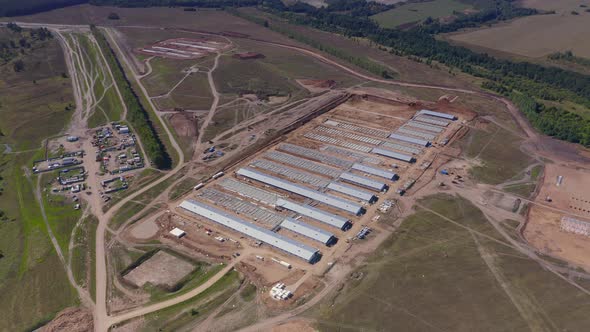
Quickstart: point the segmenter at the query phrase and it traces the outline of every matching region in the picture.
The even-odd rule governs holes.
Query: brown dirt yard
[[[163,251],[159,251],[146,261],[123,277],[125,280],[135,285],[140,287],[148,283],[155,285],[165,285],[170,287],[174,285],[187,275],[194,269],[194,265],[177,257]]]
[[[572,234],[560,230],[560,220],[566,213],[534,205],[529,212],[527,225],[524,231],[524,236],[534,247],[545,253],[565,260],[580,266],[590,272],[590,237]],[[546,164],[544,181],[536,200],[551,206],[579,219],[590,221],[590,213],[573,208],[587,204],[583,201],[590,201],[590,171],[581,169],[574,169],[554,164]],[[558,175],[564,176],[561,186],[556,185]],[[551,197],[552,202],[544,202],[547,196]],[[589,207],[584,207],[587,212]]]

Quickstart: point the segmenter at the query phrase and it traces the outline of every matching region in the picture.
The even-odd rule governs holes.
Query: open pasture
[[[309,314],[319,315],[319,328],[324,331],[385,330],[418,331],[475,331],[578,330],[590,323],[584,312],[588,307],[588,296],[511,247],[487,221],[479,209],[460,196],[440,195],[421,200],[421,204],[458,224],[423,209],[406,219],[401,226],[369,259],[366,265],[350,275],[343,291]]]
[[[420,22],[429,17],[436,19],[452,16],[455,11],[460,12],[473,7],[457,0],[433,0],[435,1],[419,2],[405,4],[381,13],[377,14],[371,17],[381,26],[385,28],[394,28],[402,25]]]
[[[503,52],[535,58],[545,57],[554,52],[570,50],[580,57],[590,57],[590,44],[586,35],[590,22],[590,12],[586,12],[580,5],[586,2],[578,0],[570,1],[551,1],[531,0],[524,1],[523,5],[544,10],[556,10],[555,14],[529,16],[496,25],[489,28],[485,28],[448,35],[448,39],[468,46],[473,45]],[[573,10],[579,15],[572,14]]]

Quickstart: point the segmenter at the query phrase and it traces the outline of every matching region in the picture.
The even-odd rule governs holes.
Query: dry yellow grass
[[[547,10],[555,10],[557,14],[532,16],[514,20],[508,23],[497,25],[493,27],[456,34],[448,37],[452,40],[459,42],[529,57],[542,57],[557,51],[572,50],[577,56],[590,57],[590,41],[586,34],[590,25],[590,12],[585,12],[585,8],[579,6],[584,1],[576,0],[553,1],[549,0],[525,0],[524,6]],[[571,11],[577,11],[580,15],[572,15]]]

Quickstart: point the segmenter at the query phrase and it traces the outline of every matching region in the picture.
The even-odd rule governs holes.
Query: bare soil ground
[[[147,219],[134,225],[130,230],[130,235],[136,239],[141,240],[148,240],[156,236],[159,230],[158,226],[153,219]]]
[[[77,332],[89,332],[94,330],[92,313],[88,309],[78,308],[67,308],[58,313],[54,319],[51,322],[39,329],[40,332],[58,332],[62,331]]]
[[[160,251],[136,268],[123,277],[125,280],[139,287],[141,287],[147,283],[154,285],[160,285],[173,286],[192,271],[194,269],[194,265],[177,257],[167,253],[164,251]]]
[[[295,81],[297,81],[297,82],[309,91],[313,93],[316,93],[325,91],[332,88],[336,83],[335,81],[331,80],[320,80],[304,79],[300,79]]]
[[[198,137],[198,121],[196,117],[193,113],[185,112],[178,112],[173,114],[169,115],[169,120],[177,135],[184,137]]]
[[[541,251],[549,255],[555,256],[582,267],[590,272],[590,258],[587,254],[590,250],[590,238],[580,235],[565,232],[560,229],[560,221],[562,216],[567,215],[582,220],[590,221],[590,205],[584,202],[590,201],[590,171],[583,169],[576,169],[557,164],[546,164],[543,184],[537,196],[537,201],[555,208],[557,210],[552,210],[539,206],[534,206],[530,209],[524,235],[531,244]],[[564,178],[561,185],[557,187],[557,178],[560,174]],[[552,202],[545,201],[548,196],[551,198]]]
[[[272,328],[271,332],[292,332],[296,331],[301,332],[311,332],[318,331],[308,321],[300,319],[296,320],[290,321],[276,326]]]

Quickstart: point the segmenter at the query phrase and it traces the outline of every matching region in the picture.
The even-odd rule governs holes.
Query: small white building
[[[180,238],[186,235],[186,232],[178,228],[174,228],[174,229],[169,232],[169,233],[177,238]]]

